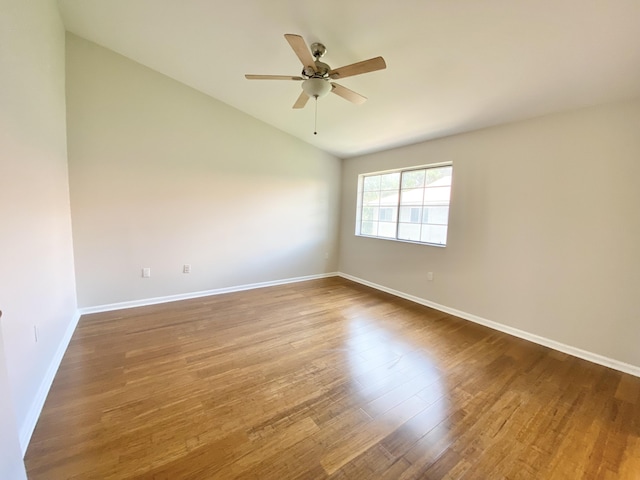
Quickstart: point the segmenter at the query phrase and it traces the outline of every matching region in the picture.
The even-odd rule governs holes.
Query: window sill
[[[404,240],[395,238],[382,237],[365,235],[361,234],[355,234],[356,237],[366,238],[378,240],[384,240],[403,243],[426,246],[445,248],[447,244],[442,244],[422,242],[408,240]]]

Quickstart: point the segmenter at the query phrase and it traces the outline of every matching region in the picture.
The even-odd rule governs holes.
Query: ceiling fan
[[[246,78],[252,80],[288,80],[301,81],[303,90],[293,106],[294,110],[303,108],[311,97],[317,99],[326,95],[331,92],[355,104],[363,104],[367,98],[339,84],[329,81],[380,70],[386,68],[386,63],[382,57],[377,57],[334,69],[319,60],[326,54],[326,47],[320,43],[311,43],[310,51],[301,35],[285,34],[286,39],[303,65],[303,69],[300,76],[272,75],[260,75],[246,74]]]

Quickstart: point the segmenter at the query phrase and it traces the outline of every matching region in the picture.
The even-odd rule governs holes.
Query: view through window
[[[404,169],[360,175],[359,180],[358,209],[356,231],[357,235],[438,245],[446,245],[452,175],[452,164]]]

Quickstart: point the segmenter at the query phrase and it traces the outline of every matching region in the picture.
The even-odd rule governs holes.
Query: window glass
[[[364,174],[359,177],[360,187],[358,198],[358,218],[356,228],[357,235],[399,240],[439,245],[446,245],[448,229],[448,225],[453,169],[451,164],[428,167],[413,168],[381,173]]]

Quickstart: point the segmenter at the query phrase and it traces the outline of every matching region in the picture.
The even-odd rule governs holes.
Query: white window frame
[[[450,205],[451,201],[451,191],[453,180],[453,169],[451,173],[451,182],[448,186],[449,190],[448,200],[440,200],[433,204],[427,202],[423,195],[419,205],[414,202],[403,203],[402,194],[409,193],[409,189],[402,187],[403,174],[411,172],[448,167],[453,168],[453,162],[440,163],[424,165],[374,172],[363,173],[358,176],[357,203],[355,234],[362,237],[389,240],[441,247],[445,247],[447,243]],[[397,204],[391,205],[381,203],[377,205],[365,205],[365,178],[372,177],[399,173],[397,191],[394,186],[384,190],[382,186],[377,190],[367,190],[371,194],[378,193],[382,199],[384,191],[388,193],[387,198],[397,194]],[[425,207],[436,208],[447,208],[445,223],[432,223],[424,222]],[[443,242],[426,241],[422,239],[422,230],[426,224],[440,232],[439,236],[444,238]],[[420,238],[410,238],[408,226],[419,226]],[[364,232],[363,224],[375,224],[375,235],[369,227],[369,232]],[[403,207],[408,210],[409,220],[404,222],[401,221]],[[424,186],[415,188],[416,191],[421,189],[425,192],[432,188],[444,188],[440,186]],[[415,208],[419,208],[418,222],[413,221]],[[387,209],[394,208],[394,214],[390,220]],[[379,211],[385,209],[384,220],[379,217]],[[380,223],[384,223],[384,234],[380,234]],[[374,219],[370,221],[363,219],[369,217],[373,213]],[[365,216],[364,208],[370,209]],[[404,225],[406,231],[399,232]],[[392,230],[396,230],[392,237]]]

